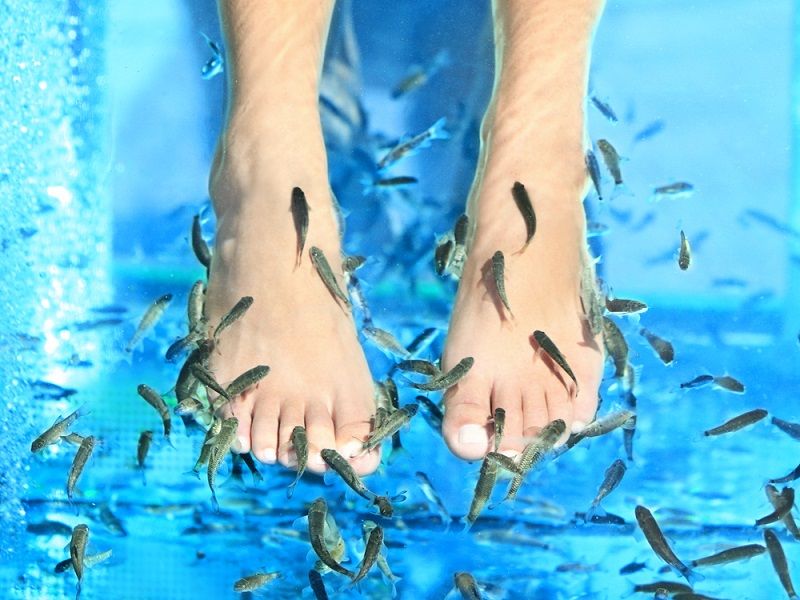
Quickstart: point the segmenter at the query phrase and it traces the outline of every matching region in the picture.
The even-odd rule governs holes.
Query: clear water
[[[0,381],[4,389],[0,462],[0,590],[9,598],[72,598],[75,575],[52,571],[67,556],[65,526],[89,523],[92,552],[113,549],[112,559],[87,571],[82,598],[233,598],[232,581],[257,569],[280,570],[284,576],[265,589],[264,596],[294,598],[306,589],[310,549],[295,521],[317,495],[325,495],[347,540],[351,566],[359,559],[361,521],[378,518],[340,484],[306,476],[290,501],[283,492],[292,474],[264,466],[262,483],[228,481],[219,492],[222,511],[212,513],[206,483],[187,475],[201,441],[175,421],[174,447],[154,444],[145,480],[133,467],[138,433],[161,425],[156,414],[135,393],[139,382],[169,390],[177,370],[160,357],[184,326],[182,309],[189,286],[201,274],[186,241],[191,215],[207,209],[205,179],[222,107],[223,78],[203,81],[198,72],[210,54],[198,30],[220,39],[212,2],[156,3],[6,0],[0,19],[5,94],[0,95],[2,229]],[[617,296],[641,298],[651,306],[639,321],[621,321],[640,372],[635,456],[621,485],[603,505],[626,525],[582,525],[574,513],[586,510],[610,461],[624,455],[620,432],[577,447],[532,475],[515,505],[488,509],[468,535],[456,521],[447,529],[419,489],[413,473],[425,470],[454,519],[466,513],[479,466],[452,458],[422,418],[402,438],[409,453],[368,480],[372,489],[408,493],[386,530],[388,556],[400,598],[442,598],[451,592],[453,571],[471,571],[491,598],[623,598],[635,584],[669,578],[634,524],[634,505],[651,506],[680,557],[696,558],[729,546],[764,540],[751,523],[771,510],[762,490],[766,479],[786,474],[798,464],[797,443],[765,421],[745,431],[708,440],[701,431],[756,406],[798,422],[800,207],[793,152],[797,134],[794,5],[789,1],[705,3],[611,0],[595,42],[591,87],[621,118],[615,125],[589,107],[591,139],[609,138],[628,160],[622,164],[632,195],[603,208],[590,197],[586,208],[611,231],[593,242],[604,277]],[[346,251],[376,257],[360,271],[375,320],[408,342],[424,327],[445,325],[455,285],[433,275],[432,239],[450,228],[468,188],[476,154],[475,132],[492,77],[488,2],[442,2],[359,3],[351,19],[359,49],[357,67],[333,76],[348,44],[345,2],[332,30],[324,92],[351,123],[323,107],[335,191],[347,214]],[[383,143],[424,128],[443,115],[453,125],[453,137],[407,160],[402,171],[420,178],[415,190],[364,196],[361,178]],[[91,411],[75,429],[103,438],[80,483],[77,502],[67,503],[63,486],[75,448],[62,443],[38,457],[29,454],[30,441],[57,417],[84,403]],[[780,598],[783,592],[766,554],[743,563],[706,569],[697,590],[721,598]],[[176,295],[166,317],[130,360],[121,350],[149,301],[167,291]],[[424,64],[445,48],[452,63],[407,99],[392,101],[388,93],[413,64]],[[375,572],[356,590],[334,575],[324,576],[331,597],[390,597],[392,590]],[[743,396],[706,388],[684,391],[678,385],[704,372],[735,375],[748,386]],[[676,344],[676,361],[665,368],[635,332],[641,324]],[[649,202],[653,186],[687,180],[696,187],[691,199]],[[692,270],[680,273],[674,259],[677,231],[683,227],[695,243]],[[127,535],[116,534],[99,516],[105,505],[123,522]],[[382,377],[391,364],[367,344],[373,375]],[[48,398],[42,380],[78,391],[65,399]],[[797,544],[777,527],[796,578]],[[609,378],[602,390],[608,411],[618,395]],[[647,563],[641,571],[621,576],[619,569],[634,561]],[[657,121],[664,128],[639,142],[634,137]],[[401,388],[401,400],[413,400],[413,390]],[[428,351],[438,356],[442,333]],[[93,310],[121,306],[120,314]],[[359,101],[368,120],[359,122]]]

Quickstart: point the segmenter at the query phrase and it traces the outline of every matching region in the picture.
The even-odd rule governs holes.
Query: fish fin
[[[694,587],[698,582],[705,580],[704,576],[698,572],[687,567],[684,573],[681,573],[686,579],[690,586]]]
[[[615,184],[609,199],[610,201],[619,198],[635,197],[634,193],[624,182],[618,183],[620,184]]]
[[[220,508],[219,503],[217,499],[215,490],[213,488],[211,491],[211,500],[212,508],[215,513],[219,513],[220,512]]]
[[[405,502],[407,499],[407,494],[408,494],[407,490],[404,490],[395,495],[390,497],[390,502],[395,503],[395,502],[400,503]]]
[[[469,521],[466,515],[459,519],[459,523],[460,522],[464,524],[464,527],[461,532],[465,534],[469,532],[471,528],[474,523]]]
[[[584,517],[584,521],[588,523],[592,521],[595,516],[602,517],[606,516],[606,511],[598,504],[596,505],[592,505],[585,513]]]
[[[292,529],[299,531],[303,531],[308,532],[308,515],[304,515],[292,521]]]
[[[440,139],[442,140],[450,138],[450,134],[445,130],[446,121],[446,117],[440,117],[430,128],[431,134],[430,139]]]
[[[76,586],[76,600],[79,600],[81,592],[81,583],[80,579],[79,579]]]

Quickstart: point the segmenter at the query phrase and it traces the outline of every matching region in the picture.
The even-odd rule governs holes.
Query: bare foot
[[[216,244],[206,300],[206,315],[212,328],[243,295],[253,296],[254,302],[242,319],[223,332],[211,360],[211,369],[222,385],[256,365],[267,364],[271,370],[264,380],[223,407],[222,416],[236,416],[239,421],[238,439],[233,448],[240,453],[251,450],[259,461],[293,466],[296,461],[290,439],[294,426],[305,425],[309,444],[308,469],[322,473],[326,468],[319,451],[333,447],[348,458],[360,453],[361,441],[367,437],[374,408],[372,380],[349,309],[331,295],[313,266],[308,253],[311,246],[322,248],[342,288],[339,230],[327,178],[327,163],[316,106],[305,110],[294,105],[284,114],[267,115],[276,128],[255,132],[254,120],[230,124],[221,140],[211,176],[210,189],[218,221]],[[308,232],[300,264],[296,266],[297,236],[290,210],[292,190],[296,185],[304,191],[310,207]],[[355,470],[363,475],[376,470],[380,453],[372,452],[351,460]]]

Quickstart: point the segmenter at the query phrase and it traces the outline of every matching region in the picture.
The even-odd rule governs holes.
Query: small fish
[[[71,500],[77,483],[90,456],[95,446],[95,437],[90,435],[85,437],[77,450],[70,469],[68,475],[67,485],[66,489],[68,498]]]
[[[781,544],[776,534],[771,529],[766,529],[764,532],[765,543],[771,559],[774,568],[789,598],[794,599],[798,597],[792,583],[785,554]]]
[[[153,389],[145,384],[141,384],[137,386],[137,393],[151,406],[156,409],[162,419],[164,435],[168,439],[171,431],[171,421],[170,412],[162,396]]]
[[[196,414],[204,409],[204,405],[197,399],[193,397],[189,397],[177,404],[174,409],[175,414],[181,416],[187,416]]]
[[[208,484],[212,494],[212,505],[215,512],[219,512],[219,505],[216,497],[215,488],[216,475],[220,466],[231,447],[235,439],[238,426],[238,419],[234,417],[223,420],[219,433],[214,437],[208,457],[207,478]]]
[[[496,451],[486,453],[486,458],[495,463],[500,468],[515,475],[519,475],[523,474],[520,468],[512,458]]]
[[[76,600],[80,597],[81,586],[84,570],[84,562],[85,554],[88,543],[89,529],[86,524],[79,524],[74,527],[69,545],[70,560],[74,571],[78,580],[76,591]]]
[[[586,512],[587,519],[591,519],[592,514],[594,514],[602,501],[606,497],[620,484],[626,471],[626,465],[622,460],[616,459],[607,469],[602,482],[595,497],[592,502],[590,509]]]
[[[356,576],[356,574],[342,566],[331,554],[325,543],[324,534],[326,519],[328,512],[328,508],[324,498],[320,497],[314,501],[309,509],[308,516],[308,524],[309,538],[312,548],[323,563],[332,570],[344,575],[352,579]]]
[[[607,299],[605,300],[606,310],[611,313],[624,315],[635,314],[642,312],[647,311],[648,307],[645,303],[636,300],[628,299]]]
[[[225,390],[230,399],[242,393],[247,389],[256,384],[269,373],[270,367],[266,365],[260,365],[250,369],[239,376],[230,383]]]
[[[440,375],[442,373],[436,365],[429,361],[421,359],[408,359],[398,362],[396,366],[401,371],[417,373],[433,377]]]
[[[517,181],[513,184],[512,191],[512,196],[518,209],[522,215],[526,228],[526,240],[520,252],[525,250],[535,235],[537,224],[535,213],[529,196],[523,184]]]
[[[241,578],[233,584],[233,590],[236,592],[248,592],[258,590],[267,584],[280,576],[280,572],[271,572],[267,573],[263,572],[259,572],[254,574]]]
[[[201,224],[199,215],[195,215],[193,219],[191,234],[191,244],[195,255],[199,262],[208,270],[210,269],[212,257],[211,252],[203,237]]]
[[[442,390],[453,386],[468,373],[474,363],[474,357],[465,357],[458,362],[453,368],[437,377],[433,378],[427,382],[423,383],[412,382],[410,386],[423,391],[433,391]]]
[[[696,574],[677,557],[672,550],[664,537],[658,524],[650,511],[645,506],[637,505],[635,509],[635,514],[637,521],[649,544],[657,556],[667,564],[682,575],[686,579],[691,586],[696,581],[703,578]]]
[[[426,147],[434,140],[439,140],[448,139],[449,135],[444,128],[447,120],[443,117],[436,121],[433,125],[424,131],[400,143],[394,147],[378,161],[377,168],[380,170],[384,169],[406,156],[410,156],[419,149]]]
[[[485,457],[482,463],[479,476],[477,481],[469,511],[463,520],[465,524],[465,530],[467,530],[474,524],[484,507],[489,500],[494,489],[497,480],[498,468],[497,462]]]
[[[205,283],[201,280],[197,280],[193,284],[188,297],[187,306],[187,316],[190,333],[205,334],[206,321],[204,315],[205,289]]]
[[[684,271],[688,269],[691,263],[691,248],[688,239],[687,239],[683,230],[681,230],[680,233],[681,238],[678,259],[679,268]]]
[[[765,492],[768,499],[775,509],[779,509],[783,504],[785,500],[774,485],[768,484],[765,487]],[[791,535],[796,539],[800,539],[800,531],[794,519],[791,510],[783,517],[782,521]]]
[[[694,560],[690,563],[691,567],[709,566],[744,560],[757,556],[766,552],[766,548],[759,544],[750,544],[746,545],[727,549],[709,556]]]
[[[221,50],[218,45],[205,34],[201,32],[201,34],[209,46],[212,52],[212,56],[208,60],[201,68],[201,77],[205,80],[209,80],[223,71],[224,60]]]
[[[789,473],[785,476],[778,478],[769,480],[770,483],[787,483],[795,480],[800,478],[800,464]]]
[[[350,303],[347,297],[341,289],[322,250],[313,245],[309,251],[310,258],[317,271],[327,288],[334,297],[340,299],[348,308]]]
[[[118,537],[127,537],[127,532],[121,520],[115,515],[107,504],[102,504],[98,513],[98,518],[104,525],[107,531]]]
[[[668,365],[672,363],[674,359],[674,349],[672,344],[668,341],[654,334],[645,328],[640,328],[640,334],[646,339],[649,344],[657,354],[662,362],[666,365]]]
[[[162,316],[174,296],[169,293],[163,295],[154,301],[148,308],[140,321],[138,326],[134,334],[128,343],[125,348],[125,352],[131,352],[135,346],[139,343],[149,329],[151,329]]]
[[[631,574],[639,571],[643,569],[647,566],[645,562],[636,562],[634,561],[620,568],[619,574],[624,575]]]
[[[309,220],[309,206],[302,188],[294,187],[292,191],[290,211],[292,215],[297,236],[297,242],[296,265],[300,264],[308,230]]]
[[[394,187],[398,186],[414,184],[418,182],[418,178],[411,176],[396,176],[387,178],[379,179],[374,182],[374,185],[380,187]]]
[[[505,289],[504,273],[505,265],[503,251],[498,250],[493,255],[491,259],[491,269],[497,293],[506,309],[511,313],[511,311]]]
[[[730,376],[722,376],[714,377],[713,380],[714,385],[723,389],[736,393],[744,393],[745,389],[744,385],[736,379]]]
[[[410,358],[410,355],[405,347],[398,341],[394,335],[387,331],[382,329],[370,326],[366,326],[361,329],[366,338],[376,345],[380,349],[389,355],[394,355],[403,358]]]
[[[440,276],[444,275],[450,262],[454,248],[454,243],[452,239],[444,238],[436,247],[434,253],[434,260],[435,272]]]
[[[604,162],[614,181],[615,185],[619,185],[623,184],[623,180],[620,167],[620,158],[615,148],[611,143],[604,139],[599,139],[597,142],[598,149],[600,150]]]
[[[228,401],[231,399],[228,393],[216,380],[212,373],[205,367],[201,364],[196,363],[190,366],[192,375],[199,381],[208,388],[214,391]]]
[[[251,451],[246,453],[233,455],[235,456],[239,456],[250,472],[255,482],[259,482],[263,481],[263,477],[258,469]]]
[[[418,404],[408,404],[389,414],[381,425],[372,431],[369,438],[362,443],[362,451],[369,451],[376,447],[384,440],[409,423],[411,419],[416,413],[418,408]]]
[[[598,197],[598,200],[602,202],[603,200],[601,185],[601,176],[598,163],[596,157],[591,149],[586,151],[585,160],[586,167],[591,179]]]
[[[469,572],[456,572],[454,575],[454,583],[456,588],[459,592],[464,600],[481,600],[482,598],[478,585],[474,577]]]
[[[316,600],[329,600],[329,598],[321,575],[318,570],[312,569],[308,573],[309,584]]]
[[[659,581],[647,584],[638,584],[634,586],[634,592],[641,593],[657,593],[662,590],[669,594],[684,593],[692,592],[692,588],[688,585],[677,582],[665,581]]]
[[[660,133],[665,128],[665,122],[661,119],[657,119],[645,125],[634,137],[633,140],[634,143],[646,140]]]
[[[153,437],[153,430],[145,430],[140,433],[137,445],[137,466],[140,470],[145,468],[145,461],[150,448]]]
[[[187,352],[192,345],[196,342],[198,338],[197,334],[190,333],[188,335],[178,339],[169,346],[165,354],[165,360],[171,363],[176,361],[178,357]]]
[[[453,240],[454,244],[452,250],[449,260],[447,269],[451,275],[458,279],[461,277],[466,257],[466,245],[469,229],[469,219],[466,214],[462,214],[456,221],[453,232]]]
[[[469,228],[469,218],[467,214],[461,214],[456,221],[453,232],[453,237],[455,245],[459,247],[464,247],[466,244]]]
[[[600,100],[595,96],[591,96],[591,101],[594,106],[610,121],[614,123],[618,122],[618,118],[617,116],[609,104],[604,102]]]
[[[691,196],[695,186],[686,182],[675,182],[654,188],[653,193],[656,200],[667,197],[678,198]]]
[[[716,427],[705,431],[704,436],[713,436],[733,432],[755,423],[763,419],[767,416],[768,412],[763,409],[754,409],[735,417]]]
[[[711,383],[714,379],[714,377],[710,375],[704,374],[696,377],[690,381],[680,384],[680,388],[685,389],[690,389],[703,386]]]
[[[442,68],[448,65],[450,61],[448,49],[443,49],[436,54],[428,66],[424,68],[417,67],[408,75],[401,80],[393,89],[391,93],[392,99],[397,99],[420,87],[426,83]]]
[[[540,330],[534,330],[533,336],[540,348],[557,364],[561,367],[564,371],[573,381],[576,387],[576,393],[578,390],[578,383],[576,377],[563,356],[555,344],[546,333]]]
[[[215,345],[213,340],[205,340],[195,349],[189,354],[181,368],[175,386],[175,394],[178,404],[190,398],[199,383],[192,373],[192,366],[196,364],[205,365]]]
[[[608,225],[595,221],[587,221],[587,238],[592,238],[606,235],[610,231],[610,227]]]
[[[635,416],[635,412],[628,410],[620,410],[605,416],[592,422],[577,434],[583,437],[596,437],[605,435],[622,426]]]
[[[436,491],[426,474],[418,470],[415,474],[419,486],[425,497],[436,509],[439,516],[443,523],[449,526],[452,520],[452,517],[444,504],[440,496]]]
[[[419,395],[415,397],[419,404],[423,405],[427,409],[422,413],[431,428],[438,432],[441,432],[444,415],[438,405],[425,396]]]
[[[505,410],[499,407],[495,409],[493,417],[494,429],[494,449],[497,453],[501,444],[504,432],[505,422]]]
[[[604,300],[602,292],[600,290],[594,268],[595,261],[585,259],[581,274],[580,291],[580,299],[583,311],[588,323],[591,333],[595,336],[601,333],[603,328],[602,321]]]
[[[295,487],[301,478],[307,466],[308,454],[308,445],[306,431],[303,426],[298,425],[294,427],[291,433],[291,441],[297,460],[297,474],[295,480],[287,487],[287,497],[291,498]]]
[[[50,445],[57,443],[62,437],[66,437],[66,432],[77,419],[84,413],[81,407],[65,417],[57,419],[55,423],[35,439],[31,445],[31,452],[34,453],[38,452]]]
[[[381,551],[384,537],[384,533],[381,527],[376,525],[370,532],[366,545],[364,555],[358,572],[352,580],[353,584],[363,579],[368,573],[376,561]]]
[[[771,422],[773,424],[796,440],[800,440],[800,423],[792,423],[776,417],[772,417]]]
[[[229,327],[244,315],[252,305],[254,301],[253,297],[249,296],[243,296],[237,302],[229,311],[226,315],[224,315],[215,329],[213,335],[213,341],[216,342],[222,331]]]
[[[192,470],[192,472],[199,475],[199,472],[202,467],[207,464],[213,445],[213,440],[220,432],[222,425],[222,420],[218,419],[214,419],[206,432],[201,449],[200,454]]]
[[[518,465],[519,469],[519,473],[515,475],[510,485],[503,501],[514,500],[518,492],[522,485],[525,475],[537,465],[548,451],[550,451],[566,429],[566,424],[562,419],[557,419],[544,426],[537,436],[530,442],[525,447],[519,457]]]
[[[607,354],[613,361],[615,368],[614,378],[621,378],[625,376],[628,360],[629,352],[629,348],[624,336],[619,328],[613,320],[603,315],[603,341]]]
[[[774,506],[774,510],[769,514],[756,520],[754,525],[757,527],[781,521],[793,508],[795,495],[794,488],[786,487],[775,497]]]
[[[369,490],[355,472],[349,462],[334,449],[322,449],[321,455],[326,464],[334,470],[342,478],[345,483],[359,495],[379,507],[382,516],[391,517],[393,512],[391,505],[386,497],[382,497]]]

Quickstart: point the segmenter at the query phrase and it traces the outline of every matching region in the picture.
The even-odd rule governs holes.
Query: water
[[[0,215],[4,231],[0,360],[4,392],[0,577],[9,598],[73,597],[74,574],[53,574],[55,564],[67,557],[65,532],[80,521],[90,524],[92,553],[112,548],[114,557],[86,573],[82,598],[232,597],[233,580],[260,569],[283,572],[264,595],[296,598],[307,585],[309,547],[298,520],[311,500],[324,494],[348,543],[351,569],[361,555],[361,521],[380,519],[339,483],[306,476],[290,501],[284,497],[291,473],[263,466],[264,483],[231,480],[220,488],[221,513],[211,513],[207,485],[189,474],[202,437],[186,435],[175,418],[174,448],[155,442],[144,478],[133,468],[139,431],[161,428],[157,414],[135,394],[140,382],[168,391],[177,370],[160,357],[184,326],[183,307],[190,284],[201,275],[186,241],[192,214],[207,210],[205,179],[222,106],[222,77],[202,81],[199,68],[211,56],[198,30],[220,40],[213,8],[164,1],[146,9],[126,3],[53,2],[10,2],[16,18],[2,21],[7,94],[2,96],[3,196],[14,200]],[[756,406],[787,420],[798,421],[797,293],[800,219],[790,150],[797,125],[792,110],[793,5],[789,2],[650,2],[645,6],[621,0],[609,4],[598,31],[593,62],[591,93],[614,108],[621,121],[614,126],[590,105],[590,136],[610,139],[627,159],[622,165],[632,197],[618,197],[606,209],[589,198],[587,208],[611,230],[593,241],[604,277],[617,296],[641,298],[651,307],[640,319],[620,319],[639,372],[635,461],[603,507],[626,521],[624,525],[585,525],[574,514],[586,510],[609,463],[625,455],[620,431],[580,446],[532,474],[514,505],[487,509],[467,536],[455,520],[447,529],[417,486],[414,471],[425,470],[454,519],[466,513],[479,466],[454,460],[420,417],[402,437],[409,454],[367,481],[373,490],[407,494],[385,531],[398,597],[445,597],[455,571],[471,571],[490,598],[619,598],[631,593],[633,584],[677,577],[665,573],[635,525],[632,508],[641,503],[653,510],[679,556],[690,560],[732,545],[764,541],[752,522],[771,510],[762,490],[766,479],[782,476],[798,465],[796,442],[765,421],[732,435],[705,439],[701,432]],[[336,108],[323,106],[334,188],[347,213],[346,251],[375,257],[359,272],[375,321],[408,343],[424,326],[445,326],[455,284],[435,277],[431,262],[433,238],[451,228],[470,183],[477,147],[473,139],[491,80],[491,47],[485,2],[455,20],[458,2],[360,4],[353,14],[360,70],[334,68],[354,60],[345,9],[334,22],[323,91]],[[443,115],[453,126],[452,140],[435,143],[404,163],[402,172],[421,179],[414,189],[362,196],[361,178],[384,143],[425,128]],[[103,439],[81,480],[75,504],[67,503],[63,485],[75,448],[62,443],[35,457],[27,449],[37,433],[81,403],[92,411],[74,428]],[[748,562],[706,569],[697,589],[718,598],[778,598],[783,594],[766,554]],[[166,292],[176,294],[169,312],[130,360],[121,350],[150,300]],[[406,100],[392,101],[388,93],[414,63],[424,64],[446,47],[452,62]],[[374,572],[356,589],[343,590],[345,580],[324,576],[333,597],[389,597],[392,589]],[[680,384],[702,373],[735,375],[747,385],[742,396],[708,387],[681,391]],[[675,343],[676,361],[667,368],[636,333],[640,324]],[[696,187],[692,198],[648,202],[654,186],[687,180]],[[680,228],[694,241],[694,266],[683,274],[673,256]],[[391,366],[383,354],[365,345],[376,378]],[[46,398],[42,380],[78,391],[64,399]],[[606,411],[614,407],[619,393],[609,376],[602,389]],[[797,544],[776,526],[796,575]],[[100,517],[107,506],[124,524],[124,537]],[[618,571],[633,561],[646,566],[629,576]],[[401,386],[401,401],[413,401],[414,390]],[[437,357],[443,340],[441,333],[428,352]]]

